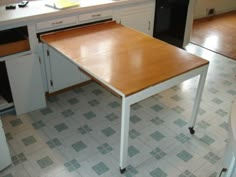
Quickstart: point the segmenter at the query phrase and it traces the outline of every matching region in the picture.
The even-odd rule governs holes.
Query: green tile
[[[7,141],[8,139],[8,141],[13,139],[13,135],[12,137],[11,133],[7,133],[5,134]]]
[[[108,104],[111,108],[115,108],[120,107],[120,104],[118,102],[114,101]]]
[[[179,96],[177,95],[175,95],[170,98],[176,101],[179,101],[183,99]]]
[[[82,135],[83,133],[83,135],[88,133],[92,131],[92,129],[87,125],[86,125],[79,127],[78,130]]]
[[[90,111],[88,112],[87,112],[83,114],[85,118],[89,120],[92,119],[96,117],[96,114],[94,112]]]
[[[209,136],[208,135],[204,135],[201,139],[200,137],[200,140],[208,145],[210,145],[215,142],[215,140]]]
[[[132,104],[131,109],[136,110],[138,110],[142,108],[143,107],[139,104],[137,103],[133,105]]]
[[[61,123],[54,126],[54,128],[59,132],[61,132],[69,128],[68,127],[65,123]]]
[[[132,165],[128,165],[126,168],[126,172],[123,174],[127,177],[132,177],[137,175],[138,173],[138,172]]]
[[[19,156],[18,157],[21,161],[22,162],[26,161],[27,160],[24,154],[25,153],[21,153],[17,155]]]
[[[163,108],[164,107],[162,107],[157,104],[153,106],[152,105],[151,109],[157,112],[161,111]]]
[[[14,165],[18,165],[20,163],[20,159],[19,161],[17,154],[16,156],[12,156],[11,158]]]
[[[75,171],[75,169],[71,163],[65,163],[64,166],[66,167],[67,171],[71,172]]]
[[[222,109],[218,109],[216,112],[216,114],[217,114],[222,117],[228,116],[226,115],[229,113],[226,113],[228,112]]]
[[[25,153],[20,153],[14,156],[12,156],[12,161],[14,165],[18,165],[19,163],[27,161],[27,159],[24,154]]]
[[[105,163],[101,162],[99,162],[99,163],[93,166],[92,168],[96,173],[97,175],[101,175],[108,171],[109,171],[109,169],[106,165]]]
[[[212,102],[216,104],[220,104],[224,102],[218,98],[215,98],[211,100]]]
[[[157,168],[149,173],[151,174],[150,175],[153,177],[167,177],[167,173],[165,173],[162,169],[158,168]]]
[[[36,130],[46,126],[42,120],[38,121],[34,123],[32,123],[32,125]]]
[[[174,122],[177,126],[181,128],[185,126],[186,124],[187,126],[187,122],[179,118],[180,119],[175,120]]]
[[[203,120],[202,120],[196,124],[198,125],[198,126],[204,129],[207,129],[210,125],[210,124]]]
[[[180,113],[184,112],[185,109],[183,107],[177,106],[173,108],[172,109],[178,113]]]
[[[205,158],[209,163],[213,164],[216,164],[220,159],[221,158],[212,152],[210,152],[204,156],[204,160]]]
[[[117,132],[114,130],[110,127],[109,127],[107,128],[106,128],[102,130],[101,130],[104,135],[108,137],[113,135]]]
[[[128,149],[128,153],[129,157],[132,157],[136,155],[140,152],[138,149],[131,145]]]
[[[218,91],[218,90],[214,88],[210,88],[209,90],[208,88],[208,91],[214,94],[220,91]]]
[[[105,116],[106,118],[107,119],[112,122],[113,121],[119,119],[119,117],[113,113],[111,113]]]
[[[229,90],[226,92],[233,96],[235,96],[236,94],[236,90]]]
[[[74,112],[70,109],[68,109],[61,112],[61,113],[65,118],[70,117],[74,115]]]
[[[21,125],[23,122],[22,123],[21,119],[17,119],[10,121],[11,126],[14,127]]]
[[[22,143],[23,142],[25,146],[32,145],[30,144],[36,143],[36,139],[32,136],[28,136],[28,137],[22,139]]]
[[[81,88],[76,88],[72,90],[77,94],[79,94],[84,93],[84,89],[80,87]]]
[[[193,156],[191,156],[193,155],[188,152],[184,150],[182,151],[181,152],[177,154],[177,158],[178,157],[185,162],[190,161],[188,160],[192,159]]]
[[[159,125],[163,123],[164,123],[164,121],[158,117],[156,117],[152,119],[151,122],[155,124],[155,125]]]
[[[55,138],[54,139],[47,141],[47,143],[50,148],[54,148],[58,146],[62,145],[59,139]]]
[[[159,148],[157,146],[157,148],[150,152],[150,154],[156,158],[158,160],[162,158],[167,154]]]
[[[72,172],[80,168],[81,165],[80,165],[76,159],[72,159],[71,161],[65,163],[64,165],[69,172]]]
[[[190,138],[182,133],[181,133],[174,138],[183,144],[190,140]]]
[[[194,174],[187,170],[186,170],[177,177],[198,177],[194,175]]]
[[[50,108],[43,108],[45,109],[41,109],[40,112],[44,115],[45,115],[49,114],[53,112]]]
[[[204,115],[206,112],[207,111],[201,108],[199,108],[198,114],[200,115]]]
[[[77,142],[73,144],[72,143],[72,148],[77,152],[81,151],[87,148],[87,145],[85,144],[81,141]]]
[[[150,136],[157,141],[158,141],[162,140],[165,136],[161,133],[158,131],[155,132],[150,135]]]
[[[106,154],[112,151],[113,149],[109,144],[105,143],[102,145],[97,147],[97,148],[101,154]]]
[[[102,92],[100,89],[96,89],[91,92],[97,96],[103,94],[103,90]]]
[[[223,85],[227,85],[228,86],[232,85],[232,82],[228,81],[229,80],[225,80],[221,83],[223,83]]]
[[[134,115],[130,117],[130,121],[134,124],[135,124],[141,121],[141,118],[136,115]]]
[[[132,139],[134,139],[138,137],[139,135],[140,137],[140,133],[134,129],[131,129],[129,132],[129,137]]]
[[[89,101],[88,100],[88,104],[91,106],[96,106],[100,104],[100,102],[98,100],[94,99]]]
[[[41,159],[37,160],[38,165],[43,169],[44,168],[46,168],[54,163],[53,162],[50,158],[51,157],[47,156]]]
[[[224,122],[219,125],[219,126],[227,131],[229,131],[229,127],[228,123]]]
[[[76,98],[72,98],[68,100],[68,102],[70,105],[74,105],[80,102],[79,101],[77,98]]]
[[[47,97],[47,101],[51,102],[52,103],[58,102],[59,100],[57,96],[49,96],[51,97]]]

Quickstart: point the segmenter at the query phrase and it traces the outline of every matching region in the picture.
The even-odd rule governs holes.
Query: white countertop
[[[149,0],[77,0],[80,2],[80,6],[61,10],[59,10],[49,7],[46,6],[44,0],[40,0],[38,1],[30,1],[26,8],[19,8],[17,5],[16,9],[11,10],[7,10],[6,11],[5,6],[0,6],[0,30],[2,26],[7,26],[18,23],[22,23],[26,22],[28,23],[35,20],[54,16],[66,15],[69,14],[83,12],[87,10],[91,10],[99,8],[110,8],[115,6],[122,5],[130,3],[134,3],[147,1]]]

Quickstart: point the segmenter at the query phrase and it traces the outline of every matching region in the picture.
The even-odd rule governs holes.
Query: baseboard
[[[220,9],[215,9],[215,15],[217,15],[229,12],[234,11],[236,11],[236,7],[232,7],[234,8],[224,9],[222,9],[218,10]],[[197,15],[196,17],[194,14],[194,20],[198,19],[205,18],[207,17],[206,12],[205,10],[203,13],[202,11],[202,13]]]

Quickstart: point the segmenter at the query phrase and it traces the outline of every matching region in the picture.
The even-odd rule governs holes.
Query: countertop
[[[60,16],[83,12],[91,10],[95,10],[101,8],[111,8],[116,6],[123,5],[136,2],[135,3],[148,1],[150,0],[78,0],[81,6],[60,10],[49,7],[45,5],[45,0],[39,0],[37,1],[30,1],[28,5],[24,8],[19,8],[17,5],[16,9],[12,10],[7,10],[6,11],[5,6],[0,6],[0,29],[4,26],[9,26],[13,24],[19,23],[23,23],[27,22],[28,23],[33,21],[51,17],[56,16]]]

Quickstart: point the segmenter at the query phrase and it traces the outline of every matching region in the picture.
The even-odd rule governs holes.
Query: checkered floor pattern
[[[210,61],[210,66],[195,129],[196,133],[191,136],[188,130],[188,123],[190,119],[198,78],[193,78],[152,97],[131,106],[129,137],[128,164],[127,170],[122,176],[119,172],[119,160],[121,99],[113,95],[105,89],[93,82],[89,84],[61,94],[49,97],[47,101],[47,108],[28,113],[20,116],[15,116],[13,112],[3,116],[2,119],[12,158],[12,165],[0,173],[1,177],[94,177],[98,176],[107,177],[192,177],[217,177],[223,166],[224,149],[228,138],[228,121],[231,103],[236,95],[236,62],[191,44],[187,47],[187,51]]]

